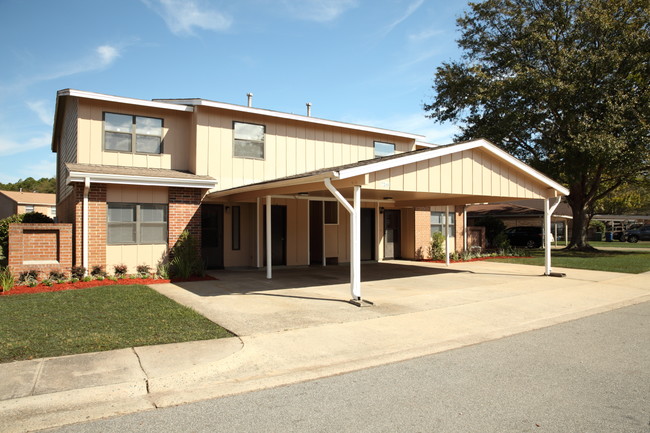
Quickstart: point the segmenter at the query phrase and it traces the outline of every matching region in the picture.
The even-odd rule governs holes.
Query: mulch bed
[[[491,256],[485,257],[475,258],[467,260],[450,260],[450,263],[460,263],[467,262],[482,261],[492,259],[509,259],[528,258],[532,258],[532,256]],[[445,260],[437,260],[425,259],[420,261],[435,263],[445,263]]]
[[[82,281],[73,283],[67,282],[68,283],[55,284],[48,286],[40,284],[36,286],[32,287],[21,285],[15,286],[8,292],[0,292],[0,296],[50,292],[81,289],[103,286],[116,285],[146,285],[166,283],[188,282],[199,281],[215,280],[217,279],[208,275],[203,277],[191,277],[187,279],[165,279],[143,278],[125,278],[115,281],[107,279],[101,280],[94,280],[86,282]]]

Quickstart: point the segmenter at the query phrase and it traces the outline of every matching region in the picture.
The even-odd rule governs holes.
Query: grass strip
[[[146,286],[138,285],[120,286],[116,285],[59,292],[0,297],[0,362],[111,350],[129,347],[231,337],[231,333],[189,308],[180,305]]]
[[[603,271],[627,273],[641,273],[650,271],[650,252],[628,251],[601,251],[593,253],[586,253],[573,251],[553,250],[551,262],[553,267],[559,267]],[[530,250],[531,258],[494,259],[495,262],[525,264],[544,266],[544,250]]]

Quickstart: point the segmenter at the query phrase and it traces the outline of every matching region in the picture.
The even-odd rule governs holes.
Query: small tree
[[[192,276],[202,276],[204,272],[203,263],[194,239],[188,230],[184,230],[177,242],[172,249],[170,253],[170,277],[188,278]]]
[[[445,256],[444,248],[446,240],[442,232],[434,232],[431,237],[430,245],[428,251],[429,257],[433,260],[442,260]]]
[[[486,231],[486,236],[487,246],[491,248],[496,248],[495,239],[499,234],[504,232],[506,227],[502,220],[499,219],[492,216],[484,216],[477,220],[474,224],[476,226],[481,226],[485,227]]]

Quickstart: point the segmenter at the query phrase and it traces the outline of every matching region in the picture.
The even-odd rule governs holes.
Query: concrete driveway
[[[180,284],[154,285],[155,289],[178,302],[194,309],[240,336],[282,331],[331,324],[365,320],[459,306],[480,305],[485,308],[486,302],[498,300],[510,302],[514,305],[525,298],[528,303],[531,296],[539,302],[539,307],[556,302],[567,302],[566,296],[581,296],[581,311],[591,295],[582,296],[580,287],[589,289],[589,282],[602,283],[631,277],[627,274],[570,269],[566,270],[567,278],[542,277],[543,268],[538,266],[505,264],[486,261],[452,264],[448,268],[444,264],[404,261],[362,264],[362,297],[374,303],[371,307],[359,308],[349,303],[349,266],[274,268],[272,281],[265,279],[265,270],[219,271],[209,272],[219,280]],[[563,308],[558,304],[560,313],[574,304],[570,303]]]

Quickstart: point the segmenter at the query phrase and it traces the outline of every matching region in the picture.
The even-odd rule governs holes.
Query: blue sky
[[[312,116],[423,134],[433,143],[448,143],[457,129],[452,125],[441,125],[425,118],[421,105],[432,98],[433,71],[442,62],[459,57],[455,21],[466,7],[465,1],[417,0],[121,0],[0,0],[0,182],[15,182],[30,176],[35,178],[55,176],[55,157],[50,148],[56,90],[67,88],[145,99],[160,98],[200,98],[245,105],[247,92],[254,93],[253,106],[304,115],[306,102],[312,102]]]

